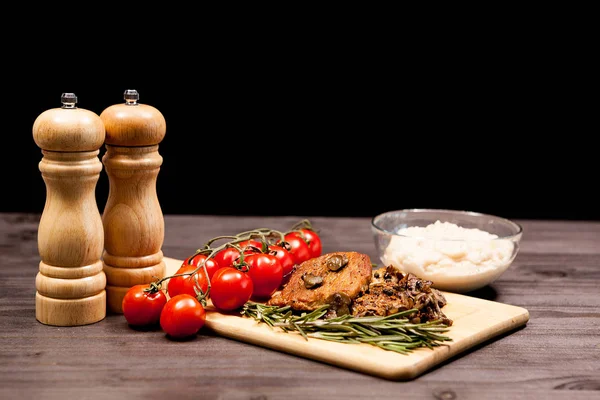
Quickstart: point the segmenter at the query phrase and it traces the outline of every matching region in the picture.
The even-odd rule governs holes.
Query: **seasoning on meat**
[[[284,306],[288,305],[293,309],[311,311],[330,303],[332,299],[345,298],[353,299],[367,289],[371,280],[372,266],[369,255],[356,252],[332,252],[306,261],[300,264],[292,274],[288,282],[280,292],[276,292],[268,301],[268,305]],[[311,285],[317,281],[309,282],[308,287],[305,278],[310,276],[323,278],[319,285]]]
[[[384,274],[381,270],[373,271],[373,278],[367,291],[353,300],[352,307],[352,316],[385,316],[414,308],[418,310],[411,318],[412,322],[417,323],[438,320],[451,327],[452,321],[440,310],[448,302],[440,291],[431,287],[431,281],[421,279],[411,273],[403,274],[391,265],[386,267]]]

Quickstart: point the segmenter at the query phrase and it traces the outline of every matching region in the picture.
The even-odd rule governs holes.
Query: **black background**
[[[579,97],[583,76],[567,72],[542,50],[525,47],[508,49],[498,44],[492,52],[473,46],[461,51],[450,43],[421,52],[363,45],[360,51],[350,52],[348,43],[342,53],[325,45],[315,50],[298,45],[292,51],[273,47],[259,55],[230,54],[225,58],[201,58],[197,53],[176,62],[158,65],[141,55],[116,62],[79,63],[71,68],[47,68],[38,62],[24,71],[16,64],[6,78],[4,114],[5,126],[2,164],[4,180],[0,212],[43,212],[45,187],[37,166],[42,155],[32,138],[34,118],[47,109],[60,106],[61,92],[74,92],[78,97],[78,106],[99,113],[109,105],[122,102],[125,89],[138,89],[140,102],[159,108],[167,122],[167,133],[159,149],[164,159],[156,186],[164,214],[296,215],[303,216],[372,216],[387,210],[406,208],[449,208],[491,213],[509,218],[600,219],[594,189],[598,182],[594,139],[598,124],[588,125],[593,106]],[[108,180],[103,170],[97,188],[97,201],[101,211],[108,195]]]

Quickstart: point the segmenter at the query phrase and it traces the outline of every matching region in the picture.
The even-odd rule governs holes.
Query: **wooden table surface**
[[[390,381],[203,332],[191,341],[177,342],[167,339],[160,329],[142,332],[130,329],[122,315],[110,315],[96,324],[77,327],[50,327],[35,320],[35,277],[38,271],[37,232],[40,215],[0,213],[0,399],[114,399],[118,398],[213,399],[389,399],[393,398],[432,399],[581,399],[600,398],[600,221],[518,221],[524,228],[521,250],[510,269],[495,283],[470,295],[527,308],[531,318],[525,327],[495,338],[460,355],[409,381]],[[184,259],[211,238],[261,227],[286,230],[303,217],[186,216],[166,215],[164,250],[165,256]],[[353,250],[368,253],[375,261],[375,250],[368,218],[337,218],[315,217],[309,219],[322,235],[324,252]]]

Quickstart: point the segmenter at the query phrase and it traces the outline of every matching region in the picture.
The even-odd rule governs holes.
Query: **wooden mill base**
[[[106,292],[102,291],[96,295],[80,299],[57,299],[44,296],[36,291],[36,319],[43,324],[57,326],[72,326],[92,324],[100,321],[104,319],[106,315]]]

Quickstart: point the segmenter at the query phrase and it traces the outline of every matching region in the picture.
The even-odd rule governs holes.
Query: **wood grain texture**
[[[594,399],[600,397],[600,375],[597,368],[600,355],[600,223],[579,221],[522,221],[524,232],[521,249],[513,265],[494,284],[469,295],[526,308],[531,318],[525,327],[489,340],[447,360],[411,381],[395,382],[301,357],[221,337],[207,330],[189,342],[170,342],[160,330],[137,331],[128,327],[122,315],[109,313],[105,319],[93,325],[64,328],[42,325],[35,320],[34,281],[38,268],[36,237],[39,215],[0,214],[0,349],[0,399],[107,399],[175,398],[180,399],[355,399],[372,398],[451,399]],[[165,256],[182,259],[190,255],[208,239],[258,227],[286,229],[303,217],[165,216]],[[368,218],[309,218],[322,234],[325,252],[355,250],[375,256]]]
[[[55,108],[43,112],[35,121],[33,127],[34,142],[42,149],[43,157],[38,166],[46,186],[46,198],[37,233],[38,249],[41,260],[35,282],[37,291],[35,295],[36,317],[41,323],[59,326],[83,325],[98,322],[106,316],[106,279],[101,260],[104,242],[103,227],[95,196],[95,191],[102,167],[98,154],[104,139],[104,126],[99,116],[88,110],[76,108]]]
[[[106,128],[106,152],[102,158],[109,180],[109,194],[102,217],[105,235],[103,256],[105,273],[107,278],[107,305],[109,310],[118,313],[122,312],[122,299],[129,288],[135,284],[148,283],[165,274],[165,268],[161,248],[164,238],[164,220],[156,190],[156,183],[163,159],[158,150],[159,144],[166,134],[166,124],[164,116],[153,106],[136,103],[110,105],[99,115]]]
[[[63,108],[52,108],[41,113],[34,122],[32,130],[34,141],[41,149],[51,151],[66,151],[70,152],[85,151],[93,151],[99,149],[105,141],[105,129],[102,121],[97,114],[87,109],[75,107],[67,109]]]
[[[153,106],[139,103],[134,105],[128,105],[124,103],[112,105],[103,110],[100,116],[106,128],[105,144],[124,146],[149,146],[158,144],[164,139],[166,132],[166,120],[160,111]]]

